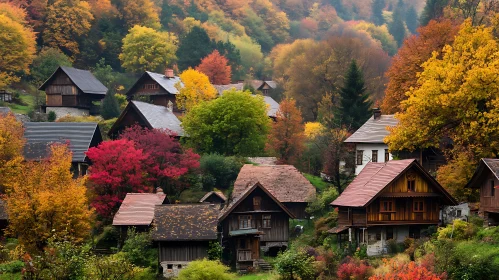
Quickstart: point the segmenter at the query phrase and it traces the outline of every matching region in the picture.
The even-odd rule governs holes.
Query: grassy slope
[[[328,183],[323,181],[320,177],[305,173],[302,173],[319,192],[323,191],[323,190],[331,184]]]
[[[258,274],[253,274],[241,276],[236,280],[270,280],[275,279],[275,274],[265,273],[260,273]]]
[[[23,105],[11,103],[7,103],[7,104],[15,113],[26,114],[33,108],[34,104],[34,97],[31,95],[28,94],[24,95],[20,95],[20,98],[24,104],[28,104],[27,105]]]

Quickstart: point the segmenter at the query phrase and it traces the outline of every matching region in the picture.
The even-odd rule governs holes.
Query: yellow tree
[[[21,163],[23,159],[22,152],[24,144],[23,132],[24,130],[21,123],[17,121],[13,114],[4,115],[0,114],[0,190],[2,193],[12,180],[13,176],[19,171]]]
[[[13,82],[19,81],[18,73],[29,73],[29,66],[33,60],[36,49],[35,35],[33,31],[26,26],[25,17],[26,16],[23,10],[15,7],[7,3],[1,3],[0,8],[0,88],[3,88]]]
[[[176,98],[177,106],[187,111],[202,101],[208,101],[213,99],[217,97],[218,93],[214,86],[210,82],[208,76],[199,71],[190,68],[180,74],[180,78],[183,84],[178,83],[174,86],[180,91]]]
[[[12,182],[7,191],[6,199],[9,218],[9,225],[7,231],[10,235],[17,237],[22,245],[30,252],[39,252],[46,244],[47,240],[55,234],[59,237],[66,238],[78,243],[83,241],[89,236],[92,215],[92,211],[88,205],[85,183],[86,177],[74,179],[70,171],[72,155],[68,150],[66,145],[55,144],[50,147],[51,153],[50,157],[39,162],[26,162],[16,178]]]
[[[177,39],[172,33],[157,31],[151,28],[137,25],[132,28],[123,40],[122,52],[119,56],[120,59],[124,68],[132,72],[138,73],[147,70],[151,71],[162,72],[168,64],[173,64],[171,63],[177,59],[175,53],[177,49],[176,43]]]
[[[127,28],[131,28],[137,25],[148,27],[155,29],[160,29],[161,26],[158,13],[158,9],[155,5],[151,0],[124,0],[122,4],[123,5],[121,11],[120,11],[125,22],[126,22]]]
[[[94,18],[90,10],[90,6],[88,2],[76,0],[72,1],[62,0],[57,0],[52,4],[48,8],[46,23],[46,27],[43,34],[43,39],[44,43],[51,47],[55,47],[59,48],[68,55],[74,58],[74,56],[79,54],[79,45],[76,39],[87,34],[91,27],[92,22]]]

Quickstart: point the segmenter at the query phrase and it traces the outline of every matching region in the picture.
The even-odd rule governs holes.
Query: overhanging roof
[[[149,77],[150,78],[159,84],[160,87],[164,89],[167,93],[172,94],[178,94],[178,90],[175,86],[179,81],[182,87],[184,85],[183,84],[178,76],[174,76],[173,78],[168,78],[163,74],[147,71],[145,71],[142,75],[129,90],[126,95],[130,96],[133,92],[134,93],[136,87],[145,79]]]
[[[90,71],[78,69],[71,67],[61,66],[40,86],[39,90],[45,90],[46,87],[51,84],[57,73],[60,71],[64,72],[77,87],[83,92],[89,94],[96,94],[105,95],[108,90]]]
[[[160,205],[164,203],[166,199],[166,195],[163,193],[128,193],[120,206],[120,207],[113,219],[113,226],[148,226],[152,223],[154,216],[154,210],[156,205]]]
[[[468,188],[480,188],[481,186],[479,180],[485,172],[489,171],[490,172],[499,180],[499,159],[486,158],[482,158],[479,163],[477,168],[474,173],[472,177],[469,181],[465,187]]]
[[[379,119],[375,120],[373,116],[368,120],[356,131],[348,138],[343,142],[348,143],[384,143],[384,138],[389,135],[389,130],[388,132],[387,127],[393,127],[398,124],[398,120],[392,115],[381,115]]]

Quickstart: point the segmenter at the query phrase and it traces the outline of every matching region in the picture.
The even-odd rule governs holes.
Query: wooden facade
[[[492,226],[499,225],[499,180],[497,174],[499,174],[499,159],[489,159],[483,158],[480,162],[478,167],[470,181],[468,183],[466,187],[480,192],[479,214],[485,219],[486,224]]]
[[[160,74],[146,72],[127,93],[128,99],[143,101],[152,103],[152,104],[166,107],[173,106],[172,111],[178,115],[182,112],[177,106],[176,98],[176,94],[168,91],[159,83],[150,76],[154,74],[158,75]],[[161,78],[168,79],[163,77]]]
[[[160,263],[163,262],[188,262],[199,259],[208,258],[209,241],[190,241],[188,242],[162,242],[158,244],[159,254],[159,259]]]

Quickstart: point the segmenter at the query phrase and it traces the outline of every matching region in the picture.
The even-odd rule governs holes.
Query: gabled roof
[[[481,182],[479,182],[479,181],[484,173],[488,171],[491,172],[499,181],[499,159],[486,158],[482,158],[480,161],[478,166],[472,177],[468,183],[467,182],[466,188],[478,188],[481,186]]]
[[[251,187],[247,188],[240,194],[232,200],[232,202],[223,209],[220,213],[219,217],[219,221],[221,222],[246,198],[256,189],[261,189],[291,218],[295,218],[295,216],[268,190],[261,184],[258,182],[254,183]]]
[[[56,75],[60,71],[64,72],[77,87],[83,92],[89,94],[98,94],[105,95],[108,90],[90,71],[78,69],[71,67],[61,66],[40,86],[39,90],[43,90],[55,79]]]
[[[217,196],[225,202],[227,199],[223,193],[219,191],[211,191],[207,193],[200,199],[199,203],[200,202],[205,202],[206,199],[213,195]]]
[[[245,164],[241,169],[237,178],[234,184],[233,197],[237,197],[241,194],[248,188],[259,182],[275,197],[282,203],[291,202],[308,202],[310,198],[315,197],[316,189],[293,165],[269,165],[255,166],[251,164]]]
[[[175,114],[166,107],[152,104],[144,102],[132,100],[127,105],[117,120],[113,125],[109,132],[109,135],[112,135],[119,126],[130,110],[135,110],[138,114],[141,119],[135,121],[139,124],[141,120],[148,128],[153,129],[163,129],[170,130],[178,136],[184,136],[184,131],[181,126],[181,122],[175,115]]]
[[[168,205],[159,205],[155,206],[154,221],[154,229],[152,235],[153,241],[200,241],[217,240],[217,234],[218,216],[219,212],[218,207],[214,204],[172,204]]]
[[[407,170],[412,167],[414,167],[426,178],[428,182],[434,189],[439,191],[443,194],[443,198],[447,200],[447,203],[454,205],[457,203],[447,191],[430,175],[423,168],[415,159],[407,159],[405,160],[396,160],[380,163],[369,162],[365,167],[347,187],[336,200],[335,200],[330,204],[334,206],[361,207],[365,207],[380,194],[381,191],[401,176]]]
[[[237,84],[219,85],[213,85],[217,90],[219,95],[221,96],[222,95],[224,91],[228,90],[235,89],[239,91],[242,91],[244,87],[244,83],[235,83]]]
[[[384,138],[389,135],[389,131],[385,128],[395,126],[398,124],[398,120],[394,118],[394,115],[381,115],[379,119],[375,120],[373,116],[367,121],[355,132],[348,138],[343,142],[348,143],[384,143]]]
[[[264,100],[267,105],[267,115],[270,117],[276,117],[276,114],[279,109],[279,105],[272,97],[268,96],[264,96]]]
[[[153,80],[157,82],[161,88],[162,88],[170,94],[178,94],[178,90],[175,86],[176,83],[180,82],[182,87],[183,86],[182,82],[178,76],[174,76],[173,78],[168,78],[163,74],[152,72],[147,71],[142,74],[142,75],[135,83],[130,89],[127,93],[127,95],[128,95],[132,94],[135,88],[145,79],[149,77]]]
[[[24,136],[26,143],[24,149],[24,157],[29,160],[35,160],[47,157],[50,150],[49,146],[53,143],[64,143],[69,142],[69,148],[72,153],[72,162],[86,162],[86,157],[85,153],[91,147],[97,146],[102,140],[101,133],[97,123],[62,122],[28,122],[24,123],[25,129]]]
[[[166,194],[159,192],[161,193],[128,193],[119,208],[113,219],[113,226],[148,226],[153,222],[155,205],[160,205],[164,203],[166,199]]]
[[[266,83],[271,89],[275,89],[277,87],[277,83],[275,81],[271,81],[271,80],[269,81],[263,81],[259,88],[258,89],[262,88]]]

